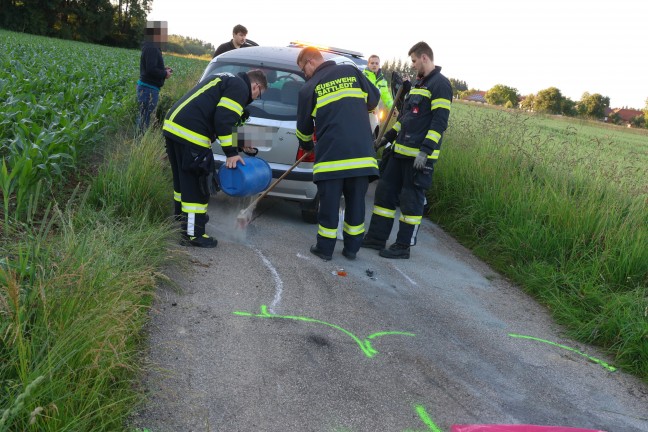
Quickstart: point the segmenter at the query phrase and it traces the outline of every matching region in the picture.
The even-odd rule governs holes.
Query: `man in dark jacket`
[[[214,160],[211,144],[217,138],[226,157],[225,168],[235,168],[237,163],[244,163],[243,159],[238,155],[237,146],[232,140],[232,129],[240,120],[245,107],[260,96],[267,87],[267,79],[261,70],[251,70],[246,73],[241,72],[236,75],[228,73],[217,74],[202,81],[187,93],[171,107],[165,118],[163,131],[166,141],[166,148],[173,174],[175,217],[181,221],[183,232],[183,243],[193,246],[211,248],[217,246],[217,241],[205,233],[206,216],[209,197],[209,190],[204,185],[203,179],[214,171]]]
[[[218,46],[212,57],[213,58],[225,52],[240,48],[251,46],[255,46],[257,44],[250,41],[248,44],[247,37],[248,30],[242,25],[238,24],[233,28],[232,35],[232,39],[228,42],[226,42]]]
[[[148,21],[147,25],[145,39],[142,49],[140,59],[140,77],[137,83],[137,97],[139,109],[137,124],[138,133],[143,133],[148,127],[150,123],[150,118],[156,107],[158,102],[160,90],[166,79],[170,78],[173,72],[171,68],[165,66],[161,51],[161,47],[167,41],[167,28],[166,21]]]
[[[376,189],[373,212],[369,229],[362,243],[362,247],[378,250],[381,257],[408,259],[410,255],[410,246],[416,243],[416,237],[423,215],[425,194],[431,185],[434,165],[439,156],[443,134],[447,127],[452,99],[452,89],[449,80],[441,74],[441,67],[435,66],[432,50],[426,42],[419,42],[412,47],[408,53],[417,72],[417,78],[405,98],[402,111],[392,129],[386,133],[381,143],[375,143],[378,147],[394,141],[392,155],[389,159]],[[386,249],[386,244],[392,229],[395,218],[396,208],[399,204],[401,212],[396,242]]]
[[[378,168],[373,147],[373,139],[368,112],[374,109],[378,103],[380,95],[376,87],[370,83],[358,68],[352,65],[338,65],[332,61],[324,61],[322,54],[316,48],[306,47],[300,51],[296,62],[308,80],[299,93],[296,135],[302,148],[309,151],[315,149],[315,163],[313,169],[313,180],[317,185],[320,202],[318,214],[318,226],[317,242],[309,251],[324,260],[331,260],[336,241],[339,213],[340,197],[344,194],[346,206],[343,229],[344,248],[341,253],[348,259],[355,259],[364,231],[365,205],[364,201],[370,178],[378,177]]]

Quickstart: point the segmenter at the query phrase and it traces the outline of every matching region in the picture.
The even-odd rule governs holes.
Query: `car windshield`
[[[276,69],[272,68],[261,68],[266,74],[268,81],[268,87],[261,97],[253,102],[247,107],[251,116],[279,120],[295,120],[297,113],[297,103],[299,90],[304,86],[304,78],[298,73],[294,71]],[[239,72],[246,72],[251,69],[260,68],[257,66],[226,63],[226,61],[217,61],[210,64],[204,75],[206,77],[225,72],[236,74]]]

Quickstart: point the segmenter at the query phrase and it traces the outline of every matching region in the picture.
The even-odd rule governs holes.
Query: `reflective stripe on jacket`
[[[373,147],[373,137],[369,119],[369,112],[375,108],[379,100],[379,93],[376,87],[370,83],[357,67],[350,65],[337,65],[332,61],[326,61],[319,66],[300,91],[298,102],[297,127],[296,135],[301,144],[311,144],[315,127],[317,128],[317,142],[315,146],[315,162],[313,170],[314,181],[362,176],[378,176],[378,168]]]
[[[429,159],[436,160],[439,156],[443,134],[447,127],[452,101],[452,89],[449,80],[440,73],[441,67],[437,66],[429,75],[416,81],[405,98],[403,109],[399,116],[398,120],[387,135],[388,137],[396,135],[394,143],[394,156],[415,158],[421,150],[427,154]]]
[[[246,73],[233,74],[223,73],[210,77],[197,85],[172,106],[166,115],[163,127],[163,134],[177,141],[194,144],[202,147],[211,148],[211,143],[217,138],[227,157],[238,155],[236,143],[232,143],[232,129],[240,119],[244,106],[251,102],[251,88],[249,79]]]

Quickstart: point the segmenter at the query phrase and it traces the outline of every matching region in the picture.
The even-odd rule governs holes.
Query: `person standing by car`
[[[315,47],[305,47],[300,51],[296,63],[307,79],[298,96],[296,133],[300,146],[307,151],[315,150],[315,161],[313,169],[313,180],[317,186],[320,202],[318,221],[317,243],[310,248],[311,253],[325,260],[331,260],[337,238],[340,198],[344,196],[346,205],[343,229],[344,246],[342,253],[347,259],[354,259],[362,241],[364,231],[365,205],[364,200],[370,178],[378,177],[378,168],[373,147],[373,138],[368,113],[375,108],[379,100],[379,92],[354,65],[337,64],[333,61],[325,61],[321,53]]]
[[[137,129],[139,133],[144,133],[149,126],[150,122],[150,117],[155,110],[159,99],[159,92],[166,79],[170,78],[173,72],[171,68],[165,66],[161,51],[162,46],[167,40],[167,25],[166,21],[147,21],[147,25],[145,33],[145,41],[142,47],[140,59],[140,77],[137,83],[137,98],[139,110],[137,122]]]
[[[362,247],[378,250],[381,257],[408,259],[410,255],[410,245],[414,243],[423,215],[425,194],[431,185],[434,165],[439,156],[443,133],[447,128],[452,98],[452,90],[450,82],[441,72],[441,67],[435,66],[432,49],[426,42],[419,42],[410,49],[408,54],[417,73],[417,78],[404,100],[403,109],[392,129],[386,133],[379,146],[394,141],[392,156],[388,160],[376,189],[373,212],[369,229],[362,243]],[[401,214],[396,242],[386,249],[386,242],[390,235],[395,217],[396,208],[399,204],[399,196]]]
[[[236,49],[254,45],[255,44],[248,44],[246,39],[248,31],[243,25],[239,24],[233,27],[232,38],[229,42],[226,42],[218,46],[212,57],[213,58],[223,53]]]
[[[267,87],[267,79],[262,71],[256,69],[234,75],[230,73],[219,73],[199,83],[171,107],[166,116],[162,130],[166,140],[166,149],[172,170],[174,190],[174,214],[181,223],[183,234],[183,243],[193,246],[209,248],[217,247],[217,240],[205,234],[206,215],[210,191],[205,182],[214,169],[214,159],[211,144],[217,137],[227,158],[225,164],[227,168],[235,168],[238,162],[245,164],[232,141],[232,129],[240,120],[245,107],[260,96]]]
[[[381,99],[387,110],[391,109],[393,105],[393,101],[388,84],[383,75],[380,65],[380,58],[374,54],[369,57],[367,67],[362,71],[368,80],[377,87],[380,93]]]

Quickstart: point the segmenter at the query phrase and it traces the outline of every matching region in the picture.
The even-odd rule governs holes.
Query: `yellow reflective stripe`
[[[368,157],[364,158],[360,158],[341,160],[338,161],[322,162],[315,164],[313,168],[313,174],[327,172],[338,171],[361,168],[378,168],[377,160],[373,157]]]
[[[401,128],[401,123],[398,121],[397,121],[392,128],[395,130],[397,131],[395,132],[400,132]]]
[[[430,91],[424,88],[415,88],[410,91],[410,95],[420,95],[429,98],[432,96]]]
[[[192,203],[182,202],[182,211],[186,213],[206,213],[208,204]]]
[[[336,239],[337,237],[337,228],[329,229],[331,228],[326,228],[319,224],[318,233],[321,237]]]
[[[205,136],[192,131],[180,125],[175,123],[170,120],[165,120],[163,130],[167,131],[175,135],[199,146],[204,147],[211,148],[211,140]]]
[[[313,141],[312,140],[312,134],[308,135],[307,135],[303,133],[298,130],[296,130],[296,134],[297,138],[305,142]]]
[[[428,159],[438,159],[440,152],[440,150],[434,150],[432,154],[428,156]]]
[[[444,108],[450,110],[451,105],[451,101],[447,99],[443,98],[440,98],[432,100],[431,105],[431,109],[433,110],[439,108]]]
[[[426,139],[429,139],[435,142],[436,143],[438,143],[441,138],[441,134],[433,130],[430,130],[427,132]]]
[[[240,116],[242,114],[243,110],[242,106],[238,103],[232,99],[226,97],[222,97],[217,105],[218,108],[218,106],[230,109],[238,115]]]
[[[189,97],[181,104],[173,112],[169,118],[169,120],[173,120],[178,113],[190,102],[197,97],[209,89],[215,86],[222,81],[218,78],[203,87]]]
[[[343,231],[350,235],[359,235],[365,232],[365,230],[364,223],[361,224],[356,226],[352,226],[344,222],[343,229]]]
[[[325,96],[317,98],[317,103],[315,107],[315,110],[319,109],[328,104],[336,101],[346,97],[359,98],[366,100],[368,94],[357,88],[351,88],[349,89],[344,89],[340,90],[330,93]]]
[[[394,150],[396,153],[408,156],[415,157],[417,156],[421,149],[417,148],[408,147],[398,143],[395,143]]]
[[[181,193],[176,191],[174,191],[174,200],[180,202],[181,200]]]
[[[218,139],[220,143],[221,147],[225,147],[232,146],[232,139],[233,137],[231,133],[230,135],[222,136],[218,136]]]
[[[395,217],[396,209],[392,210],[374,205],[373,212],[374,214],[388,218],[394,219]]]
[[[418,225],[420,224],[422,220],[422,216],[417,216],[401,215],[399,219],[400,222],[403,222],[412,225]]]

